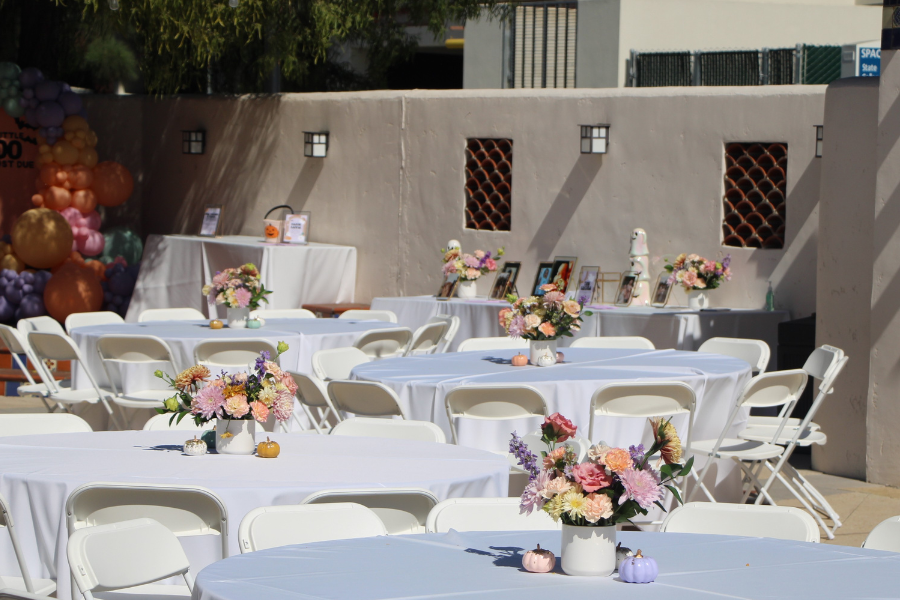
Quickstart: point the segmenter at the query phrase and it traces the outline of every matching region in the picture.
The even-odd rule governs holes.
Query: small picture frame
[[[437,298],[442,299],[454,298],[456,292],[456,288],[458,284],[458,276],[455,274],[450,274],[445,277],[437,295]]]
[[[561,282],[561,285],[558,283],[559,290],[563,293],[567,291],[574,277],[574,273],[577,262],[577,257],[558,256],[554,258],[552,271],[553,273],[551,280],[554,283]]]
[[[667,304],[673,287],[669,282],[669,274],[665,272],[659,275],[652,298],[651,306],[658,308],[664,308]]]
[[[298,244],[305,245],[309,243],[309,235],[311,224],[311,213],[307,211],[298,213],[285,215],[283,230],[283,242],[293,244]]]
[[[617,307],[626,307],[630,305],[633,299],[634,289],[636,286],[640,273],[635,271],[628,271],[623,273],[618,288],[614,305]]]
[[[552,279],[554,263],[551,261],[539,263],[533,286],[531,295],[536,296],[543,296],[545,291],[541,290],[541,286],[550,283]]]
[[[207,205],[204,211],[200,229],[199,235],[203,237],[218,237],[221,233],[223,205]]]
[[[503,263],[502,268],[498,271],[489,296],[492,299],[503,300],[510,291],[515,288],[515,284],[521,267],[521,262],[508,262]]]
[[[600,271],[600,266],[582,266],[580,270],[576,286],[574,292],[574,300],[584,305],[590,304],[594,296]]]

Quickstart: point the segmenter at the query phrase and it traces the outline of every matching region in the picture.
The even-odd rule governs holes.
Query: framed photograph
[[[633,299],[634,289],[636,286],[640,273],[633,271],[629,271],[622,274],[619,286],[616,295],[615,306],[620,307],[626,307],[630,305]]]
[[[455,274],[449,274],[445,279],[437,295],[438,298],[448,299],[454,297],[458,281],[458,276]]]
[[[582,266],[579,275],[574,295],[574,300],[585,305],[590,304],[594,296],[600,270],[599,266]]]
[[[521,262],[505,262],[502,267],[498,272],[495,278],[489,297],[495,299],[501,300],[505,299],[507,293],[514,288],[521,266]]]
[[[662,308],[666,306],[673,287],[669,282],[669,275],[666,271],[659,275],[652,298],[651,306],[659,308]]]
[[[554,257],[551,282],[562,282],[559,285],[560,291],[565,292],[567,291],[571,282],[574,277],[574,272],[577,261],[577,257],[571,257],[559,256]]]
[[[613,272],[599,272],[594,294],[591,304],[596,305],[612,305],[615,303],[616,295],[621,279],[621,273]]]
[[[289,214],[285,216],[283,231],[283,242],[295,244],[309,244],[310,217],[310,212],[301,212],[296,214]]]
[[[221,205],[207,205],[204,211],[199,235],[205,237],[216,237],[220,235],[221,226],[222,220],[221,220],[223,208]]]
[[[541,262],[538,267],[531,295],[538,296],[542,296],[545,292],[540,289],[542,285],[550,283],[552,279],[554,262]]]

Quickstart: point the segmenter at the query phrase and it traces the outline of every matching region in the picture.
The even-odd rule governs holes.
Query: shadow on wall
[[[306,159],[287,197],[287,204],[296,211],[303,210],[310,195],[322,171],[325,162],[321,159],[312,158],[314,159]]]
[[[144,157],[146,196],[154,199],[153,205],[144,206],[145,233],[196,233],[199,229],[204,207],[210,205],[224,205],[222,231],[225,235],[239,233],[263,190],[272,162],[276,158],[279,133],[278,119],[280,96],[235,98],[225,97],[183,97],[161,101],[148,101],[144,119],[144,130],[149,138],[162,138],[162,143],[147,146],[151,154]],[[206,153],[202,155],[186,155],[181,152],[181,130],[207,130]],[[162,190],[184,189],[183,197],[178,198],[166,197]]]
[[[538,228],[527,250],[528,254],[543,257],[552,255],[579,206],[585,197],[602,165],[602,158],[595,155],[580,155],[566,179],[552,204],[548,209],[546,216]]]

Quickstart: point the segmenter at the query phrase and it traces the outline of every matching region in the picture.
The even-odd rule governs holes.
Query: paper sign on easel
[[[285,217],[284,223],[283,242],[297,244],[308,244],[309,239],[310,219],[310,212],[302,212],[297,214],[290,214]]]

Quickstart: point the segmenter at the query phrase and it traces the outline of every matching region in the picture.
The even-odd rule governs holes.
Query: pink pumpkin
[[[536,549],[526,552],[523,556],[522,564],[527,571],[537,573],[546,573],[553,570],[556,563],[556,559],[554,555],[551,551],[543,549],[538,544]]]

